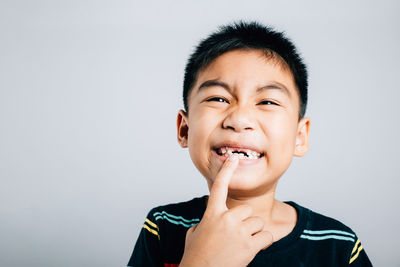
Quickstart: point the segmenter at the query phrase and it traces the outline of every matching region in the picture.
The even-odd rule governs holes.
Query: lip
[[[243,143],[226,141],[228,142],[223,142],[218,144],[214,146],[212,146],[212,152],[213,156],[214,156],[223,162],[227,159],[227,156],[221,155],[220,155],[215,151],[220,148],[224,147],[228,147],[236,149],[248,149],[256,152],[262,155],[261,156],[261,157],[257,159],[239,159],[239,165],[253,165],[259,163],[262,158],[264,157],[264,153],[259,149],[256,147],[252,145],[243,145]]]
[[[239,165],[253,165],[259,163],[260,161],[263,157],[261,157],[257,159],[239,159]],[[227,156],[223,156],[217,154],[215,150],[213,148],[212,153],[212,155],[223,162],[225,162],[225,159],[226,161],[228,157]]]
[[[212,147],[212,151],[213,149],[214,151],[222,147],[228,147],[236,149],[248,149],[256,152],[262,155],[264,155],[263,151],[262,151],[256,147],[252,145],[243,145],[243,143],[233,142],[222,142],[224,143],[220,143]]]

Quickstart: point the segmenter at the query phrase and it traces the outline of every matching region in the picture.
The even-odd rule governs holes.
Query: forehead
[[[215,59],[215,60],[198,73],[196,82],[192,90],[191,95],[195,95],[202,91],[204,83],[209,83],[209,81],[215,81],[222,82],[228,85],[232,90],[236,90],[236,93],[244,88],[259,89],[263,87],[276,87],[275,89],[283,88],[282,92],[287,94],[290,97],[298,96],[292,73],[284,61],[277,55],[271,53],[267,54],[262,51],[254,50],[235,50],[223,54]],[[218,85],[211,82],[211,85]]]

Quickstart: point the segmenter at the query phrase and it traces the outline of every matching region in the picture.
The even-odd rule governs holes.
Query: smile
[[[254,160],[261,158],[264,154],[250,149],[245,148],[241,148],[224,146],[225,147],[215,148],[214,151],[220,156],[228,157],[233,154],[237,154],[239,159],[243,159]]]

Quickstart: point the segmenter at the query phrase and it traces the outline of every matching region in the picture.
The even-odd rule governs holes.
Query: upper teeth
[[[257,159],[260,157],[260,153],[247,149],[237,149],[226,147],[222,147],[221,149],[220,147],[220,152],[224,155],[228,154],[227,155],[229,156],[232,155],[234,151],[244,152],[249,156],[247,156],[242,153],[238,153],[238,158],[241,159]]]

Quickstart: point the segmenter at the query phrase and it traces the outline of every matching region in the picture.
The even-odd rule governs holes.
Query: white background
[[[208,193],[205,181],[190,160],[188,152],[177,145],[175,128],[176,112],[183,106],[181,96],[184,66],[195,45],[220,25],[239,19],[255,20],[285,31],[298,47],[309,68],[309,103],[307,114],[311,119],[311,149],[304,158],[295,158],[278,186],[278,199],[293,201],[344,222],[358,234],[372,262],[377,266],[400,266],[399,241],[399,143],[400,5],[397,1],[131,1],[0,1],[0,266],[126,266],[147,211],[155,205],[187,200]]]

